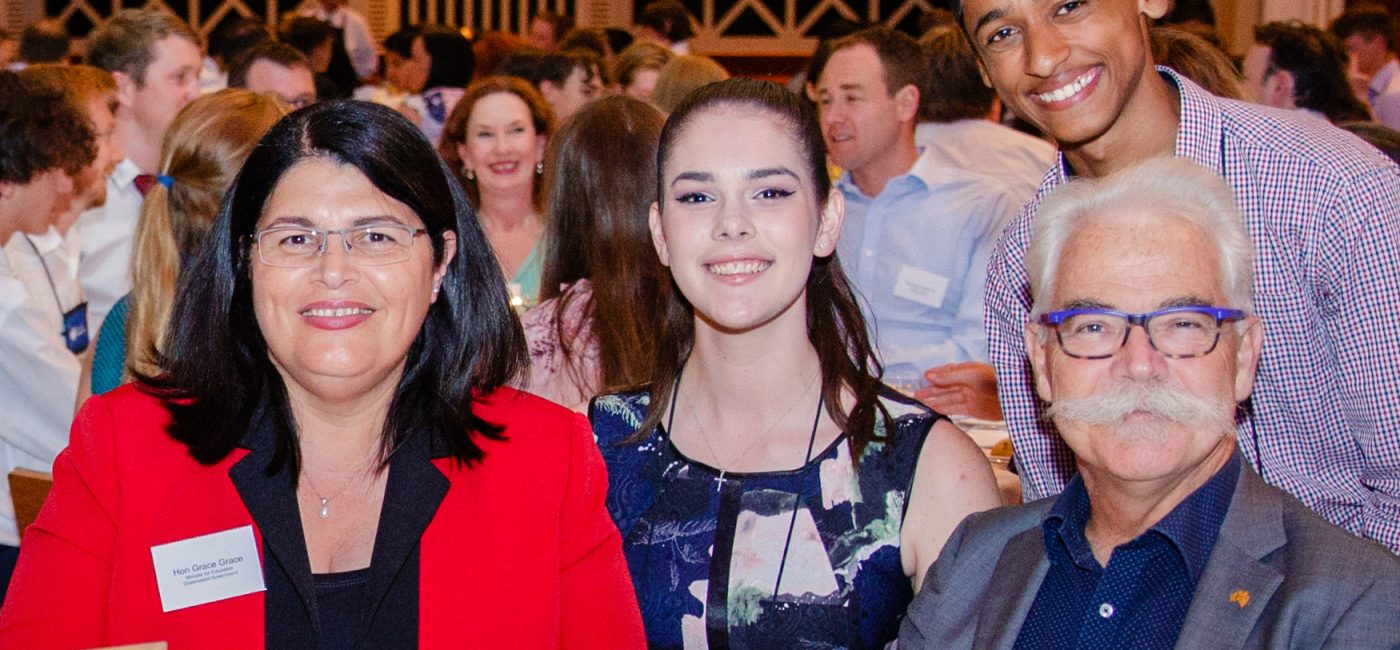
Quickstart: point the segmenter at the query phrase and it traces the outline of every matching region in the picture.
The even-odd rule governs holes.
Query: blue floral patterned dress
[[[650,397],[644,392],[601,396],[592,403],[589,416],[610,476],[607,505],[624,539],[624,546],[651,648],[880,648],[897,637],[899,623],[913,594],[900,557],[900,532],[914,469],[928,431],[940,416],[888,388],[879,398],[894,419],[893,435],[878,423],[875,440],[864,450],[858,473],[852,465],[847,437],[843,434],[802,468],[789,471],[723,474],[678,452],[662,425],[637,444],[625,443],[646,416]]]

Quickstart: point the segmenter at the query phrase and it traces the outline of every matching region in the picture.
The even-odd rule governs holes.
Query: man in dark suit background
[[[901,631],[900,648],[1109,648],[1400,647],[1400,561],[1380,546],[1327,523],[1292,497],[1264,483],[1236,451],[1235,409],[1250,393],[1265,332],[1251,310],[1253,248],[1229,188],[1218,175],[1182,158],[1157,158],[1100,179],[1077,181],[1056,191],[1040,206],[1026,257],[1033,303],[1025,339],[1039,394],[1065,443],[1074,451],[1078,473],[1062,494],[1022,506],[972,515],[953,534],[914,601]]]

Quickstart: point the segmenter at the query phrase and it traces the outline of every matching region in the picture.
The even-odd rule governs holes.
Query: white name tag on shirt
[[[913,301],[935,309],[941,307],[944,300],[949,281],[946,277],[910,266],[901,266],[895,285],[893,293],[897,297]]]
[[[151,547],[151,551],[163,610],[167,612],[266,590],[256,541],[251,525]]]

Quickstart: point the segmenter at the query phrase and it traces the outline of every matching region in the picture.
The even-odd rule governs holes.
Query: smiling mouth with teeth
[[[1096,68],[1082,75],[1070,83],[1055,90],[1045,93],[1033,94],[1034,98],[1043,103],[1051,103],[1060,102],[1068,99],[1082,90],[1098,76],[1100,70]]]
[[[771,261],[744,260],[706,265],[707,270],[716,275],[725,276],[731,275],[752,274],[758,273],[764,271],[772,265]]]
[[[374,310],[366,308],[337,308],[335,309],[310,309],[302,312],[302,315],[313,317],[343,317],[357,315],[367,315],[372,314]]]

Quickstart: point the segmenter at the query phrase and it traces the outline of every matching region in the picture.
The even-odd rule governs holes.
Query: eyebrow
[[[679,174],[671,181],[671,186],[683,181],[704,182],[710,182],[714,181],[714,175],[707,172],[688,171]]]
[[[989,11],[976,20],[970,34],[975,34],[983,28],[986,24],[1004,17],[1008,14],[1005,7],[999,7]]]
[[[1194,295],[1186,295],[1167,299],[1161,302],[1154,311],[1179,307],[1210,306],[1213,301]],[[1101,309],[1115,311],[1123,311],[1116,307],[1095,299],[1078,299],[1070,302],[1056,311],[1064,311],[1086,309]]]
[[[356,227],[388,223],[406,225],[401,219],[389,214],[383,214],[356,218],[352,222],[350,227]],[[275,219],[269,223],[267,227],[286,226],[296,226],[310,228],[319,228],[309,218],[297,216],[283,216]]]
[[[779,167],[762,168],[748,172],[745,176],[745,180],[756,180],[778,176],[788,176],[796,180],[800,180],[799,176],[789,168]]]
[[[787,167],[779,166],[751,170],[744,175],[744,180],[752,181],[777,176],[787,176],[800,181],[800,176]],[[689,171],[678,174],[671,182],[672,186],[682,181],[703,182],[715,182],[715,176],[709,172]]]

